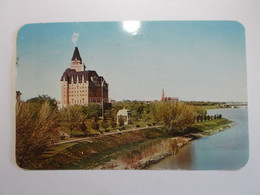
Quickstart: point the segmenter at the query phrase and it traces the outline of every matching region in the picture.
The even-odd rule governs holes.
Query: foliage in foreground
[[[193,106],[188,105],[184,103],[166,102],[161,102],[157,104],[156,105],[155,110],[155,114],[158,121],[162,123],[172,135],[176,133],[182,132],[195,122],[197,114],[195,107]]]
[[[59,125],[57,110],[53,110],[52,104],[47,100],[40,104],[37,102],[22,102],[19,104],[17,104],[16,111],[16,155],[17,163],[21,168],[27,167],[28,163],[42,153],[46,147],[50,145],[51,143],[56,142],[59,138],[59,131],[58,129]]]
[[[85,120],[87,115],[84,115],[82,111],[82,107],[77,105],[72,105],[74,106],[69,106],[65,108],[62,109],[59,113],[59,118],[61,122],[61,126],[66,129],[66,128],[70,130],[70,136],[72,136],[72,131],[75,129],[80,129]]]

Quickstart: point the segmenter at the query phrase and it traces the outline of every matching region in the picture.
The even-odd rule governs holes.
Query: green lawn
[[[146,122],[142,120],[138,120],[140,121],[134,122],[131,124],[124,125],[125,130],[127,130],[135,128],[137,124],[140,125],[140,128],[145,127],[148,125],[146,124],[151,124],[154,122],[150,121]],[[82,129],[73,129],[72,133],[72,137],[69,137],[65,139],[68,140],[72,140],[79,137],[86,137],[82,131],[80,130]],[[91,121],[86,121],[87,131],[89,131],[89,135],[91,136],[99,134],[99,131],[94,130],[91,126]],[[105,133],[105,129],[100,126],[100,131],[104,133],[104,134],[114,132],[116,132],[119,128],[118,124],[114,130],[110,125],[106,130],[107,130]],[[70,130],[68,129],[64,129],[63,131],[70,136]],[[107,122],[110,124],[110,121]],[[63,141],[65,140],[60,140]]]
[[[209,121],[199,122],[196,123],[191,126],[193,128],[195,128],[206,132],[208,131],[215,130],[222,126],[230,124],[233,121],[231,121],[227,119],[223,118],[221,119],[217,119]]]

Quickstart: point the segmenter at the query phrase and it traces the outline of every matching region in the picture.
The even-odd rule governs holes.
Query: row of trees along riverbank
[[[101,106],[97,104],[92,104],[88,106],[70,106],[64,109],[58,110],[55,100],[47,96],[39,96],[39,97],[31,99],[25,102],[21,101],[16,107],[16,152],[17,162],[20,167],[28,167],[31,161],[42,153],[49,146],[54,143],[58,142],[67,135],[71,137],[81,137],[94,135],[100,133],[100,131],[115,131],[119,127],[116,123],[116,117],[117,111],[123,108],[127,108],[131,110],[132,114],[132,123],[124,128],[127,129],[138,126],[142,127],[148,124],[163,124],[168,134],[173,135],[177,132],[181,132],[191,125],[196,122],[198,116],[205,116],[206,110],[200,107],[197,107],[183,103],[164,102],[150,103],[135,101],[124,101],[113,104],[111,109],[105,112],[104,118],[101,118]]]

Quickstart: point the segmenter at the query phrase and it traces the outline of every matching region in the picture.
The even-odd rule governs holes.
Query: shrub
[[[168,131],[172,134],[179,132],[182,132],[188,127],[195,122],[197,113],[194,106],[190,106],[185,104],[186,103],[165,102],[161,102],[156,105],[155,113],[156,111],[156,117],[158,121],[158,122],[162,122],[164,126],[168,129]]]
[[[92,126],[93,129],[97,131],[99,131],[99,127],[100,129],[99,124],[97,121],[93,121]]]
[[[109,125],[107,121],[105,120],[104,119],[101,123],[101,127],[105,130],[109,127]]]
[[[80,129],[82,124],[86,118],[86,114],[85,116],[82,111],[82,107],[77,105],[72,105],[74,106],[69,106],[65,108],[62,109],[59,114],[59,118],[61,122],[62,127],[70,130],[70,135],[72,138],[72,131],[77,128]]]
[[[16,155],[17,163],[20,167],[24,168],[28,168],[33,165],[33,160],[39,156],[44,150],[47,146],[59,140],[60,137],[59,132],[59,126],[60,126],[58,118],[57,109],[53,109],[52,105],[51,105],[47,99],[43,103],[35,102],[22,102],[16,106]]]
[[[115,129],[117,125],[117,123],[113,121],[112,120],[111,124],[110,124],[113,129]]]
[[[86,135],[87,135],[87,127],[84,122],[82,122],[81,127],[82,132]]]

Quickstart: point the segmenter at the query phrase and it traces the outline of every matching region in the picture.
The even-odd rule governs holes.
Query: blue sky
[[[61,23],[29,24],[22,27],[18,32],[17,45],[17,55],[19,59],[17,67],[17,90],[21,91],[23,100],[45,94],[60,100],[60,78],[65,70],[70,67],[70,61],[75,47],[72,41],[72,33],[80,33],[77,44],[82,58],[88,70],[96,70],[99,75],[103,76],[109,84],[109,98],[117,100],[147,100],[160,99],[163,87],[167,97],[178,97],[182,100],[213,101],[247,101],[245,38],[245,29],[240,23],[231,21],[161,21],[159,22],[141,22],[139,30],[136,34],[129,33],[124,30],[121,22],[98,22],[76,23]]]

